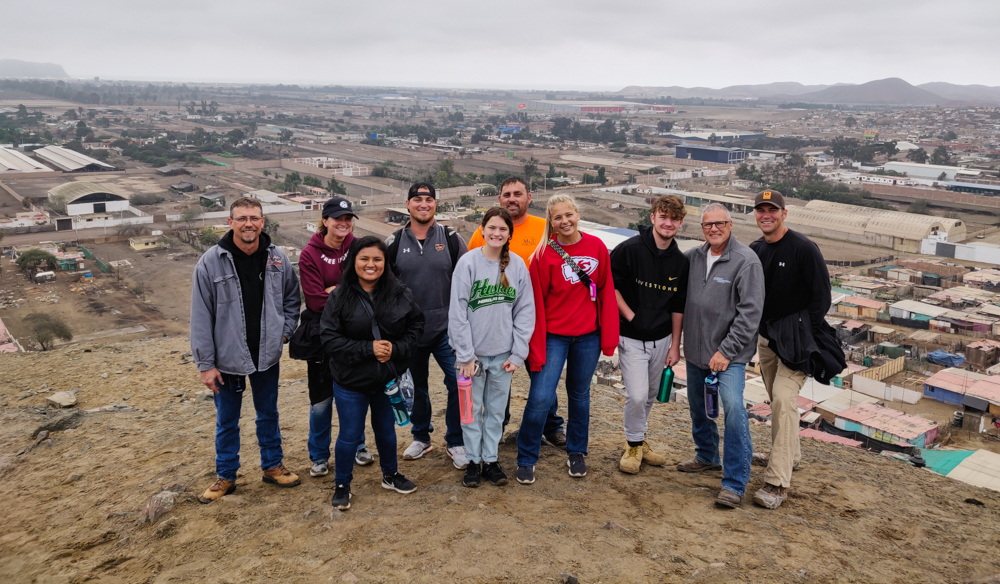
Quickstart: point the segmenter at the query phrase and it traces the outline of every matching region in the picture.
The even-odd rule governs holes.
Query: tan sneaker
[[[662,466],[666,464],[666,457],[661,454],[653,452],[647,441],[643,441],[642,450],[642,461],[643,461],[650,465],[657,466]]]
[[[721,465],[715,465],[704,463],[694,458],[677,464],[677,470],[681,472],[692,473],[696,473],[722,469]]]
[[[643,459],[643,449],[639,446],[629,446],[626,441],[625,450],[619,466],[621,471],[630,474],[636,474],[640,471],[641,463]]]
[[[769,464],[769,459],[770,453],[753,453],[751,463],[756,466],[767,467]],[[792,470],[795,471],[799,471],[802,464],[800,460],[794,464]]]
[[[753,502],[761,506],[770,509],[777,509],[787,497],[788,489],[768,484],[765,484],[765,486],[754,494]]]
[[[204,493],[199,499],[201,503],[206,504],[216,500],[235,491],[235,481],[229,481],[218,477],[217,479]]]
[[[290,471],[281,463],[278,467],[264,472],[262,479],[265,482],[271,483],[283,488],[288,488],[296,486],[300,484],[299,477]]]

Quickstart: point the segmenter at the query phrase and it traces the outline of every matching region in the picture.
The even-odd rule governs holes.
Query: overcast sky
[[[898,76],[914,84],[936,81],[1000,86],[997,41],[1000,22],[1000,0],[842,0],[833,4],[796,0],[637,1],[633,0],[436,1],[250,0],[31,0],[4,4],[4,38],[0,57],[62,64],[71,77],[165,81],[248,82],[455,87],[616,90],[628,85],[721,86],[795,80],[807,84],[857,83]]]

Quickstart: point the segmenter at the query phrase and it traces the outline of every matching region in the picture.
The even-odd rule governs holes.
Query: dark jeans
[[[743,497],[750,476],[753,446],[750,434],[748,415],[744,405],[743,394],[745,383],[745,364],[730,363],[726,371],[715,374],[719,381],[719,395],[724,416],[725,429],[721,462],[723,469],[722,486]],[[695,458],[702,463],[716,465],[720,464],[718,426],[716,420],[709,418],[705,411],[705,378],[712,372],[687,362],[687,376],[689,409],[692,421],[692,431],[696,449]]]
[[[246,378],[238,375],[223,375],[223,385],[213,397],[217,409],[216,430],[216,465],[218,477],[230,481],[235,481],[240,464],[239,452],[240,448],[240,433],[239,422],[244,391],[236,391],[239,386],[246,387]],[[279,365],[275,364],[270,369],[249,375],[249,382],[256,414],[256,432],[261,458],[261,469],[266,470],[272,469],[282,464],[283,456],[278,419],[277,401],[278,391]]]
[[[391,475],[397,471],[397,446],[394,415],[388,398],[381,390],[371,394],[365,394],[344,389],[334,382],[333,389],[339,424],[339,431],[335,447],[335,484],[348,484],[352,481],[355,456],[359,445],[363,443],[366,414],[371,409],[371,423],[379,456],[379,461],[383,475]]]
[[[333,388],[333,382],[329,368],[328,357],[324,357],[321,361],[307,361],[308,387],[310,403],[309,420],[309,432],[307,446],[310,460],[314,463],[327,462],[330,457]],[[358,449],[365,448],[363,437]]]
[[[574,337],[549,333],[546,338],[546,362],[538,372],[529,372],[531,380],[528,399],[518,435],[518,450],[517,465],[522,466],[532,466],[538,461],[542,435],[547,416],[555,399],[556,391],[564,364],[567,365],[566,382],[568,418],[567,427],[567,454],[586,454],[589,436],[590,385],[601,352],[599,331],[590,334]]]
[[[430,435],[434,430],[432,422],[432,408],[429,395],[429,357],[433,355],[444,374],[444,381],[447,393],[445,442],[449,448],[464,445],[459,413],[455,354],[450,345],[447,332],[442,332],[429,346],[418,347],[410,361],[409,367],[414,383],[414,400],[411,415],[412,430],[413,439],[430,444]]]

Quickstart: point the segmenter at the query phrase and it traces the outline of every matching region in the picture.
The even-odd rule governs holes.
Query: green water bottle
[[[674,373],[670,366],[664,368],[661,378],[657,398],[659,402],[664,403],[669,402],[671,395],[674,377]]]

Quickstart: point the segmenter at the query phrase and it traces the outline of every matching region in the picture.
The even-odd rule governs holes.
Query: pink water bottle
[[[473,402],[471,390],[472,384],[472,380],[460,373],[458,377],[458,393],[460,413],[460,420],[461,424],[470,424],[474,422]]]

